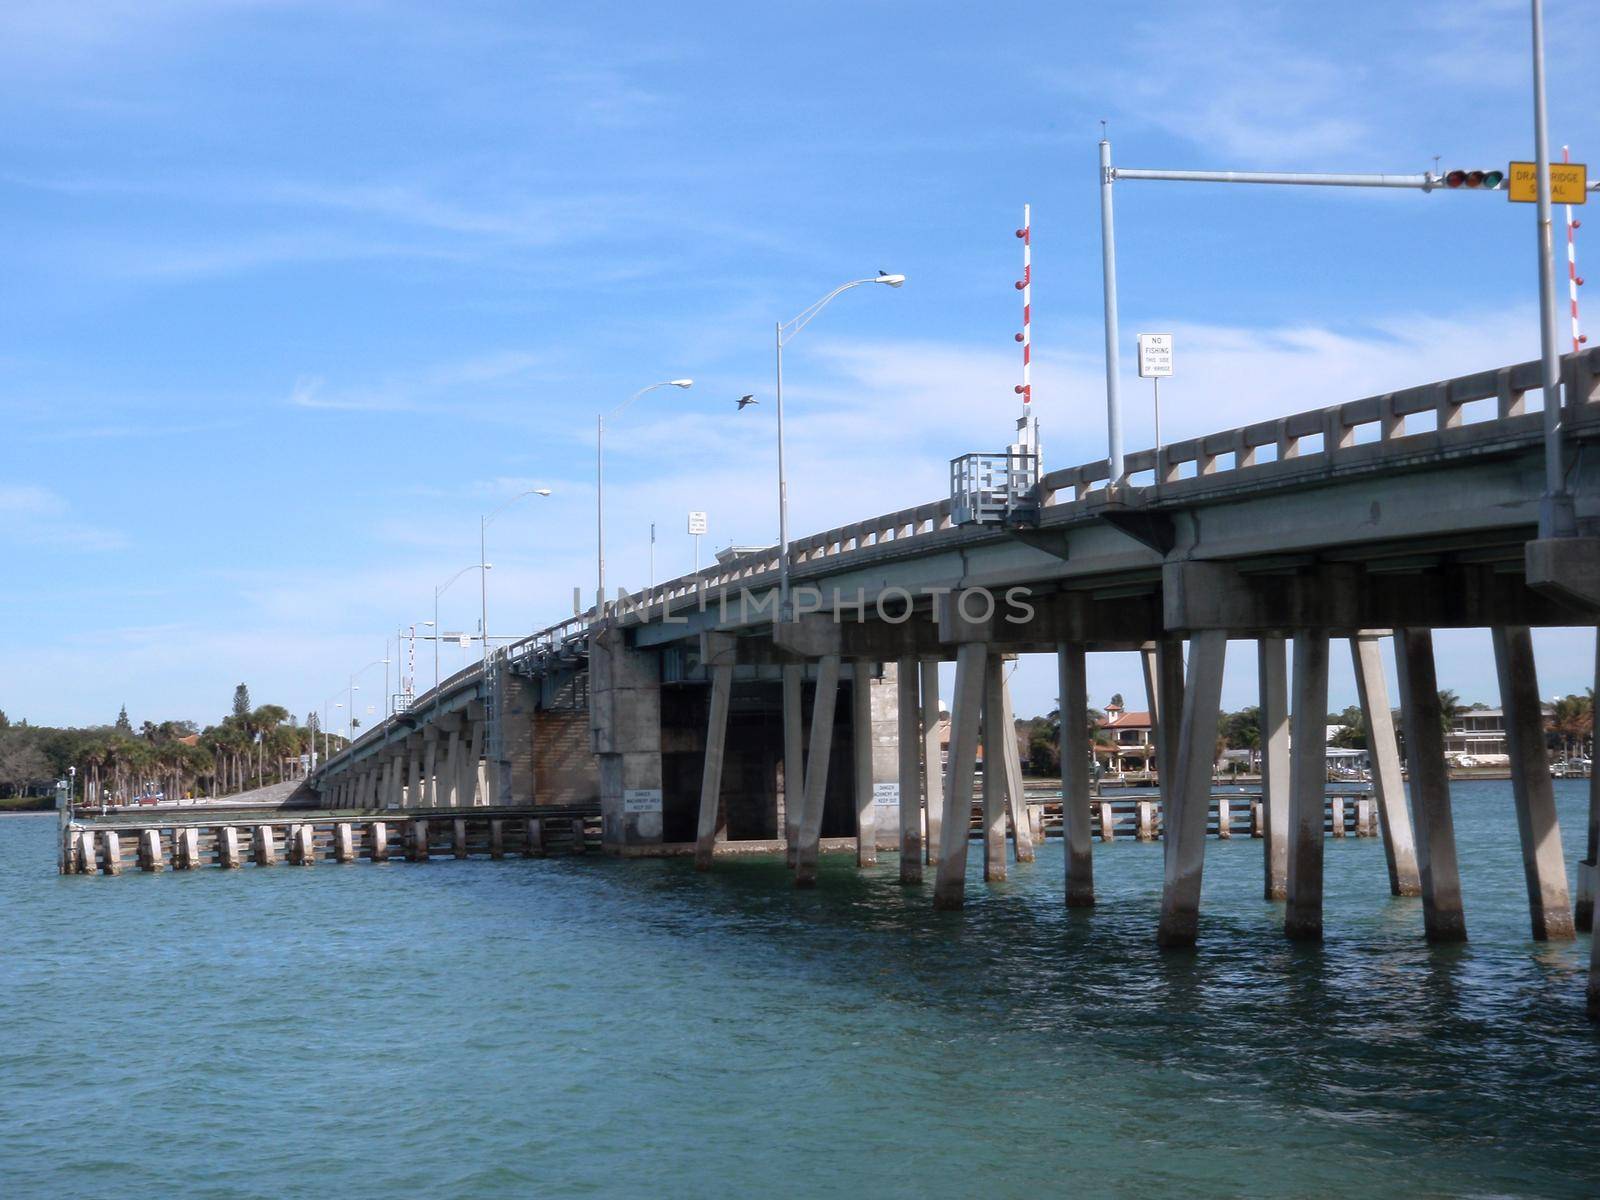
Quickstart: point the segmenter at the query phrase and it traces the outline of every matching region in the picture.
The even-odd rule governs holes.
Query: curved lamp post
[[[785,457],[783,391],[783,349],[802,329],[836,297],[846,291],[865,284],[883,284],[896,289],[904,285],[905,275],[880,272],[877,276],[850,281],[837,287],[788,322],[778,322],[775,327],[776,363],[776,402],[778,449],[779,511],[779,615],[787,615],[789,607],[789,549]]]
[[[434,631],[433,635],[434,657],[434,688],[436,692],[440,681],[439,670],[439,642],[442,635],[438,619],[440,597],[458,579],[469,571],[476,570],[486,571],[492,568],[492,564],[481,560],[463,567],[443,583],[434,588]],[[438,698],[436,693],[435,704]]]

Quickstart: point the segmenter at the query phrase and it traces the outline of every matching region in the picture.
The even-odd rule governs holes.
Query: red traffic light
[[[1504,177],[1502,171],[1466,170],[1455,169],[1444,175],[1444,182],[1447,187],[1454,189],[1464,187],[1471,189],[1483,188],[1491,190],[1498,188]]]
[[[1448,188],[1460,188],[1466,180],[1466,172],[1456,169],[1447,173],[1444,180]]]

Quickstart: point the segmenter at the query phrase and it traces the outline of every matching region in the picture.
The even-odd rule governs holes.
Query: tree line
[[[55,782],[76,767],[79,804],[125,803],[156,791],[168,797],[223,795],[297,778],[303,773],[301,756],[322,752],[322,731],[315,711],[298,722],[286,707],[274,704],[253,706],[246,683],[235,688],[231,712],[202,729],[190,720],[143,721],[136,730],[124,705],[112,724],[83,727],[52,727],[12,721],[0,710],[0,800],[52,796]],[[345,739],[331,734],[326,740],[329,754],[347,745]]]

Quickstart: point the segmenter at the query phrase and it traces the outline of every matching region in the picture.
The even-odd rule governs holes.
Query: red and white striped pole
[[[1022,414],[1025,421],[1031,414],[1031,205],[1024,204],[1024,226],[1016,231],[1016,236],[1023,241],[1023,278],[1014,285],[1022,294],[1023,305],[1022,316],[1022,330],[1015,335],[1015,340],[1022,345],[1022,383],[1013,390],[1022,397]]]
[[[1576,272],[1575,249],[1575,231],[1582,224],[1574,219],[1572,207],[1566,204],[1565,213],[1567,232],[1567,255],[1569,271],[1569,294],[1573,352],[1577,354],[1587,339],[1580,331],[1578,292],[1578,288],[1583,282]],[[1563,145],[1563,163],[1570,162],[1569,148]]]

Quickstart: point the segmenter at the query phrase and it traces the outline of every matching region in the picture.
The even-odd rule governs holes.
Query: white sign
[[[707,519],[707,513],[703,511],[692,511],[688,513],[687,532],[691,535],[703,535],[707,533],[708,526]]]
[[[662,813],[663,793],[661,789],[625,789],[623,793],[624,813],[631,814]]]
[[[1137,334],[1138,344],[1138,373],[1141,378],[1152,378],[1171,377],[1173,373],[1173,335],[1168,333],[1154,334]]]
[[[875,783],[873,787],[873,801],[875,805],[892,806],[898,806],[900,798],[900,787],[897,781],[886,783]]]

